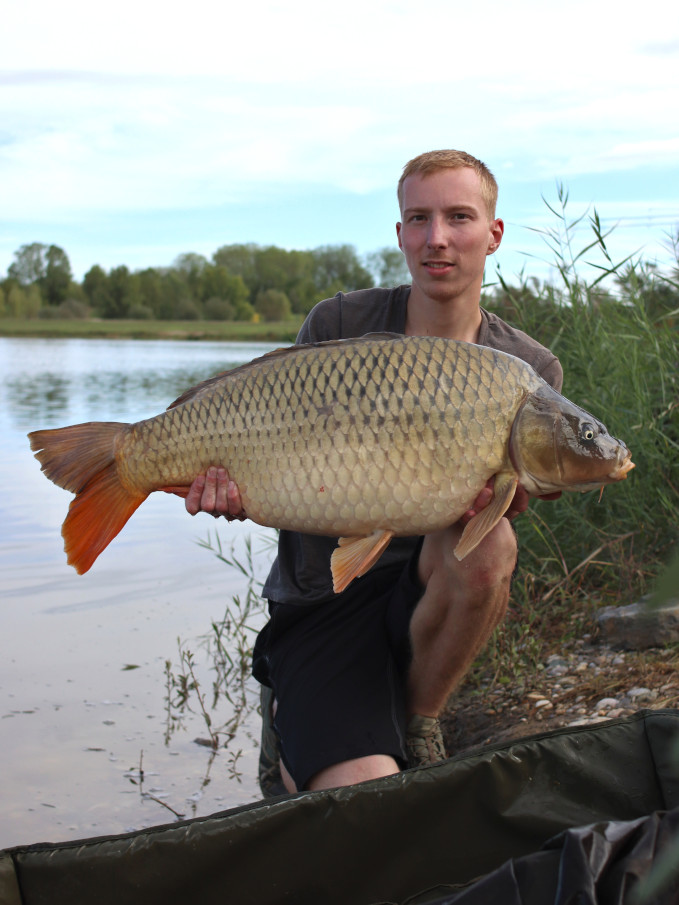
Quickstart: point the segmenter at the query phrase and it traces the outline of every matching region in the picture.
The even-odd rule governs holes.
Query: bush
[[[255,316],[255,310],[249,302],[245,301],[241,301],[236,304],[235,319],[236,321],[247,322],[252,322]]]
[[[187,298],[181,298],[176,303],[174,311],[174,317],[178,320],[199,320],[201,315],[197,306],[194,302]]]
[[[83,301],[69,297],[58,306],[64,317],[71,319],[87,319],[91,312],[89,306]]]
[[[88,306],[82,302],[72,299],[68,299],[58,305],[49,305],[38,310],[38,318],[48,320],[60,320],[87,319],[90,314],[90,310]]]
[[[291,305],[288,296],[283,292],[273,289],[269,289],[260,292],[257,296],[255,304],[255,311],[260,314],[263,319],[269,322],[285,320],[291,316]]]
[[[224,321],[234,320],[235,309],[232,303],[227,299],[216,297],[212,297],[205,302],[204,307],[204,316],[207,320]]]
[[[154,318],[154,312],[149,306],[140,303],[136,303],[131,305],[126,316],[130,319],[135,320],[149,320]]]

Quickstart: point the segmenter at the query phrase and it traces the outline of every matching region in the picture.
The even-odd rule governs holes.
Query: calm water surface
[[[218,527],[223,545],[240,551],[250,535],[263,578],[271,555],[266,532],[251,523],[229,525],[204,515],[190,519],[179,498],[153,493],[87,574],[79,577],[66,562],[60,530],[71,496],[44,478],[26,440],[27,431],[91,420],[134,421],[159,413],[188,386],[273,348],[261,343],[210,343],[97,340],[0,339],[0,438],[2,457],[0,484],[0,755],[0,846],[114,833],[173,820],[170,810],[143,796],[128,774],[143,759],[146,791],[188,817],[210,813],[258,798],[256,777],[258,724],[253,719],[235,741],[242,781],[230,777],[226,755],[220,754],[210,763],[209,752],[192,741],[207,732],[196,716],[165,745],[165,660],[178,661],[178,636],[196,651],[205,684],[210,684],[209,662],[201,663],[199,639],[224,612],[227,600],[244,589],[244,580],[196,543]]]

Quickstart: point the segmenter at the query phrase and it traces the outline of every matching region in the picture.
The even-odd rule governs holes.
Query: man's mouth
[[[451,262],[445,261],[425,261],[423,263],[426,268],[433,270],[443,270],[453,266]]]

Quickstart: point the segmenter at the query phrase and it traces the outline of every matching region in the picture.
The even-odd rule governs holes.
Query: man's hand
[[[459,521],[465,525],[476,515],[491,502],[494,490],[494,478],[491,478],[480,492],[470,509],[465,512]],[[519,484],[509,508],[505,513],[504,517],[512,520],[527,509],[530,497],[527,491]],[[544,500],[556,500],[562,495],[559,491],[537,497]]]
[[[228,520],[245,520],[247,516],[244,511],[239,490],[235,482],[231,480],[225,468],[212,466],[207,470],[206,474],[197,476],[193,482],[185,499],[186,510],[193,516],[202,511],[217,517],[223,516]]]

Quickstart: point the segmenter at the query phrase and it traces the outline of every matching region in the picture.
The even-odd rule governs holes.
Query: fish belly
[[[189,482],[210,465],[224,465],[238,485],[247,516],[261,524],[315,534],[353,536],[384,528],[398,535],[427,533],[452,523],[467,509],[489,477],[500,470],[507,459],[508,438],[514,416],[524,396],[540,378],[520,360],[488,348],[433,338],[404,337],[392,340],[368,339],[296,348],[288,355],[263,359],[214,384],[206,391],[151,420],[132,426],[123,456],[130,482],[154,487]]]

